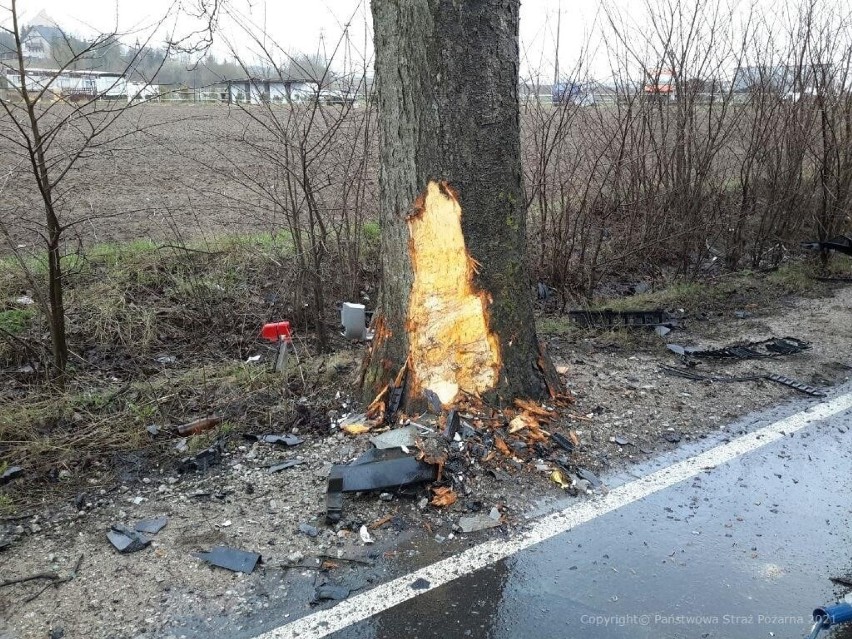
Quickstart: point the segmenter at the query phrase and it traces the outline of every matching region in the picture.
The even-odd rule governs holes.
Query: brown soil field
[[[133,108],[107,133],[113,140],[80,161],[60,187],[59,208],[63,223],[94,217],[70,229],[69,246],[150,238],[159,241],[198,239],[221,235],[280,231],[282,220],[263,198],[239,183],[240,171],[259,171],[257,156],[246,142],[246,128],[252,121],[252,109],[230,108],[226,105],[162,105],[153,104]],[[0,184],[0,217],[18,244],[31,244],[41,209],[37,192],[23,155],[9,140],[0,138],[0,152],[9,178]]]

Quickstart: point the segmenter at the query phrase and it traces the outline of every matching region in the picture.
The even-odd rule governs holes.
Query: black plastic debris
[[[297,446],[303,443],[304,440],[294,435],[278,434],[255,435],[247,434],[244,437],[251,440],[272,445],[281,445],[289,447]]]
[[[815,397],[825,397],[826,393],[823,391],[803,383],[785,376],[774,374],[768,374],[763,377],[768,380],[794,389],[805,394]]]
[[[781,338],[770,338],[762,341],[742,342],[716,349],[702,349],[694,347],[685,347],[675,344],[668,344],[667,348],[674,353],[683,357],[735,359],[752,359],[795,354],[799,353],[810,348],[810,343],[793,337],[785,337]]]
[[[343,494],[343,476],[329,476],[326,497],[326,519],[328,523],[335,523],[339,522],[342,516]]]
[[[825,397],[826,392],[785,376],[774,374],[757,374],[742,376],[712,375],[698,373],[691,369],[673,367],[661,365],[659,369],[667,374],[695,381],[707,381],[723,383],[730,383],[766,380],[786,386],[813,397]]]
[[[386,413],[385,418],[388,423],[393,424],[396,414],[399,410],[406,386],[408,376],[407,367],[403,373],[401,383],[397,386],[391,386],[389,393]]]
[[[803,248],[814,250],[832,250],[852,256],[852,238],[844,235],[839,235],[827,240],[821,241],[805,242],[801,243]]]
[[[168,517],[158,517],[140,520],[131,527],[120,524],[113,524],[107,534],[108,539],[119,552],[125,554],[140,551],[149,545],[153,540],[153,536],[160,532],[168,523]]]
[[[19,466],[9,466],[0,476],[0,485],[3,485],[23,475],[23,468]]]
[[[436,480],[437,469],[434,465],[419,461],[415,457],[407,455],[398,449],[387,449],[370,451],[349,465],[332,467],[331,473],[340,472],[343,478],[343,492],[357,492],[381,490]]]
[[[418,483],[435,481],[437,474],[437,467],[408,455],[398,448],[369,450],[363,455],[347,465],[333,465],[329,474],[326,503],[327,507],[326,517],[328,522],[333,523],[339,521],[342,511],[342,492],[357,492],[376,491],[402,487]]]
[[[575,448],[574,444],[570,439],[558,432],[551,433],[551,440],[559,446],[565,450],[569,452],[573,452]]]
[[[427,589],[431,587],[431,582],[422,577],[417,579],[408,586],[414,590],[423,590]]]
[[[455,434],[459,432],[460,428],[460,417],[457,411],[454,409],[449,411],[446,418],[446,426],[443,432],[443,436],[450,441],[454,438]]]
[[[157,534],[167,525],[169,521],[167,517],[160,517],[141,520],[134,525],[134,529],[138,532],[152,534]]]
[[[593,487],[599,487],[602,483],[596,475],[590,471],[584,468],[580,468],[575,472],[580,478],[585,480],[589,482]]]
[[[669,328],[673,328],[679,325],[679,320],[663,310],[635,310],[615,311],[607,309],[603,310],[574,310],[568,311],[568,317],[577,324],[588,327],[615,328],[635,328],[664,326]]]
[[[278,463],[274,463],[268,467],[268,471],[270,474],[274,473],[299,465],[305,462],[302,460],[294,459],[290,459]]]
[[[195,556],[199,558],[213,566],[220,567],[235,572],[239,572],[250,574],[261,560],[261,555],[253,552],[246,551],[224,546],[218,546],[207,552],[196,553]]]
[[[315,604],[325,601],[333,600],[338,601],[346,599],[350,595],[350,590],[348,587],[325,584],[316,588],[313,601],[310,603]]]
[[[147,547],[153,541],[152,537],[144,533],[119,524],[113,524],[110,531],[107,532],[107,538],[120,554],[127,554],[139,551]]]
[[[192,456],[183,458],[179,463],[177,469],[179,473],[185,473],[195,471],[200,472],[204,472],[221,461],[222,454],[224,447],[224,442],[218,439],[213,445]]]

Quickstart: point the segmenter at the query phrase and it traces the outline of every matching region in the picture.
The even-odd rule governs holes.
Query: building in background
[[[55,42],[64,38],[63,31],[53,19],[49,17],[45,11],[41,11],[23,30],[22,46],[25,57],[32,60],[47,60],[53,58],[53,47]]]

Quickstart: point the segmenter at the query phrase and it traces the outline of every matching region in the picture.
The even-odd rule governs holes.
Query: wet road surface
[[[619,509],[332,635],[336,639],[412,637],[463,637],[501,639],[528,637],[638,638],[721,637],[732,639],[763,637],[801,637],[808,633],[811,609],[844,594],[827,577],[852,573],[852,431],[852,415],[847,411],[670,488]],[[613,487],[676,460],[667,456],[607,482]],[[731,437],[740,429],[753,430],[778,418],[778,412],[753,417],[728,431]],[[698,447],[679,449],[677,460],[713,444],[705,441]],[[852,639],[852,632],[835,631],[831,637]]]

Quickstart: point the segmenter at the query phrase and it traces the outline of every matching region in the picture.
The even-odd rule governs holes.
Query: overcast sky
[[[640,64],[659,65],[663,57],[658,36],[659,21],[651,20],[648,5],[654,6],[664,22],[679,21],[683,34],[693,29],[692,13],[698,5],[703,16],[698,24],[711,25],[720,30],[713,38],[712,54],[725,58],[730,67],[729,48],[741,46],[737,24],[744,25],[752,10],[765,17],[752,23],[755,42],[766,37],[770,29],[783,38],[786,26],[771,23],[799,13],[804,0],[709,0],[700,4],[694,0],[521,0],[521,78],[537,77],[541,82],[549,82],[554,76],[557,25],[561,23],[559,66],[561,78],[569,77],[581,56],[586,66],[580,75],[606,81],[612,77],[611,68],[622,68],[634,76]],[[219,0],[224,8],[212,52],[217,58],[232,57],[235,51],[246,64],[258,63],[259,43],[266,42],[276,64],[284,64],[288,55],[319,53],[329,59],[335,51],[333,67],[361,67],[365,59],[372,64],[372,28],[368,0]],[[199,29],[201,23],[188,17],[204,0],[17,0],[22,23],[28,22],[43,10],[68,32],[85,37],[97,33],[124,32],[124,42],[145,41],[153,26],[167,18],[152,43],[161,44],[174,29],[178,38]],[[818,18],[834,13],[851,21],[852,0],[820,0]],[[627,36],[622,41],[612,36],[600,6],[605,3],[618,18],[619,30]],[[10,0],[0,0],[0,24],[8,22]],[[628,61],[627,67],[612,64],[612,55]],[[342,41],[344,30],[350,36]]]
[[[317,52],[323,41],[328,54],[341,39],[345,24],[349,23],[349,47],[352,58],[372,57],[372,30],[368,0],[227,0],[233,15],[223,18],[220,26],[222,34],[213,51],[219,58],[229,53],[228,41],[240,49],[241,56],[252,46],[243,29],[235,28],[235,21],[254,25],[251,29],[261,41],[265,22],[268,42],[275,42],[289,54]],[[523,72],[546,67],[545,75],[552,75],[558,14],[562,13],[560,58],[563,68],[576,62],[587,34],[592,31],[600,2],[596,0],[527,0],[522,3],[520,28]],[[80,35],[117,30],[121,32],[146,31],[180,2],[185,10],[192,10],[200,0],[18,0],[18,9],[25,23],[43,9],[67,31]],[[191,23],[184,17],[178,28],[184,34],[192,30]],[[0,0],[0,6],[7,6],[10,0]],[[626,0],[626,4],[632,4],[636,0]]]

